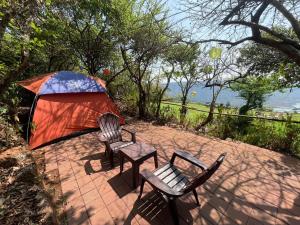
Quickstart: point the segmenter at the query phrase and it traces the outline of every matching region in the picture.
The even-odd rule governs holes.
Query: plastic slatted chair
[[[97,119],[98,123],[99,126],[101,130],[100,139],[105,145],[105,155],[107,155],[108,154],[110,162],[111,167],[113,168],[114,166],[113,158],[115,154],[117,154],[120,149],[125,147],[131,144],[136,143],[136,138],[135,133],[134,131],[130,131],[120,126],[119,117],[111,113],[106,113]],[[131,134],[131,139],[132,140],[128,141],[123,140],[122,135],[122,131],[125,131]]]
[[[151,185],[153,189],[164,197],[167,201],[171,210],[172,215],[175,224],[179,224],[176,203],[176,199],[192,191],[195,197],[197,205],[200,205],[199,202],[196,190],[197,187],[205,183],[216,171],[222,163],[225,157],[226,153],[221,154],[215,162],[209,167],[189,153],[181,150],[176,150],[173,154],[171,161],[167,164],[151,172],[147,170],[143,170],[140,174],[142,179],[139,198],[141,198],[143,191],[144,183],[147,182]],[[175,157],[178,157],[200,168],[201,168],[202,172],[194,177],[189,181],[187,177],[174,165]]]

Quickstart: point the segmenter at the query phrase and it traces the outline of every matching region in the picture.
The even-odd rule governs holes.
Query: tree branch
[[[121,70],[116,73],[112,76],[111,76],[109,80],[107,80],[106,84],[107,86],[118,76],[126,70],[126,68],[122,68]]]
[[[181,42],[182,42],[189,44],[196,44],[212,42],[218,42],[220,44],[231,45],[231,47],[238,45],[246,41],[254,40],[253,39],[253,37],[248,37],[244,38],[234,42],[232,41],[225,40],[219,39],[213,39],[199,40],[194,42],[181,40]]]
[[[300,39],[300,25],[298,19],[294,17],[292,13],[291,13],[284,7],[282,3],[276,0],[270,0],[270,4],[271,4],[280,12],[281,12],[290,23],[292,26],[298,38]]]

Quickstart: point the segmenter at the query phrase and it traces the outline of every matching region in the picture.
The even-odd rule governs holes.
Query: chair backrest
[[[222,153],[214,163],[206,170],[205,170],[198,175],[193,178],[189,185],[188,184],[184,190],[184,192],[188,192],[199,186],[203,184],[215,173],[222,163],[223,162],[226,155],[226,153]]]
[[[118,141],[122,141],[121,131],[120,130],[120,126],[119,117],[114,114],[110,113],[106,113],[97,119],[97,121],[99,126],[101,130],[102,135],[107,138],[109,143],[113,143]]]

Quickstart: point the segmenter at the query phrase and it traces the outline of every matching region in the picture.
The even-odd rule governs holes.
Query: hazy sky
[[[170,11],[169,16],[170,14],[169,20],[170,18],[170,22],[175,24],[180,27],[185,27],[183,28],[191,29],[190,24],[188,19],[183,19],[187,17],[187,13],[183,13],[182,11],[183,7],[182,2],[181,0],[167,0],[167,5]]]
[[[189,16],[188,12],[184,12],[185,8],[184,3],[185,5],[185,0],[167,0],[167,7],[168,7],[170,11],[169,13],[170,17],[169,16],[169,21],[177,27],[180,28],[186,32],[182,32],[187,36],[191,36],[192,39],[195,40],[211,38],[206,34],[210,34],[210,30],[204,30],[207,28],[203,28],[200,30],[199,28],[195,28],[194,23],[187,17]]]

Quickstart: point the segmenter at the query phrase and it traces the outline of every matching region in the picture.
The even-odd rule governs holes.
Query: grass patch
[[[286,113],[276,113],[269,110],[251,110],[248,115],[254,116],[256,115],[264,117],[277,118],[279,117],[279,119],[286,120],[288,116],[291,116],[291,120],[294,121],[299,121],[300,123],[300,114],[298,113],[294,113],[290,114]],[[209,108],[210,107],[200,103],[188,103],[188,107],[190,107],[195,109],[197,110],[189,109],[186,117],[187,120],[195,121],[200,118],[203,118],[208,115]],[[166,109],[167,107],[171,108],[174,113],[175,111],[175,115],[178,120],[179,120],[180,113],[180,109],[181,107],[179,102],[163,102],[162,105],[162,110]],[[236,108],[225,108],[225,107],[222,109],[222,113],[234,114],[238,114],[238,109]],[[195,111],[198,110],[206,111],[208,112]],[[217,108],[214,112],[218,112]],[[174,104],[179,104],[177,105],[172,105]]]

